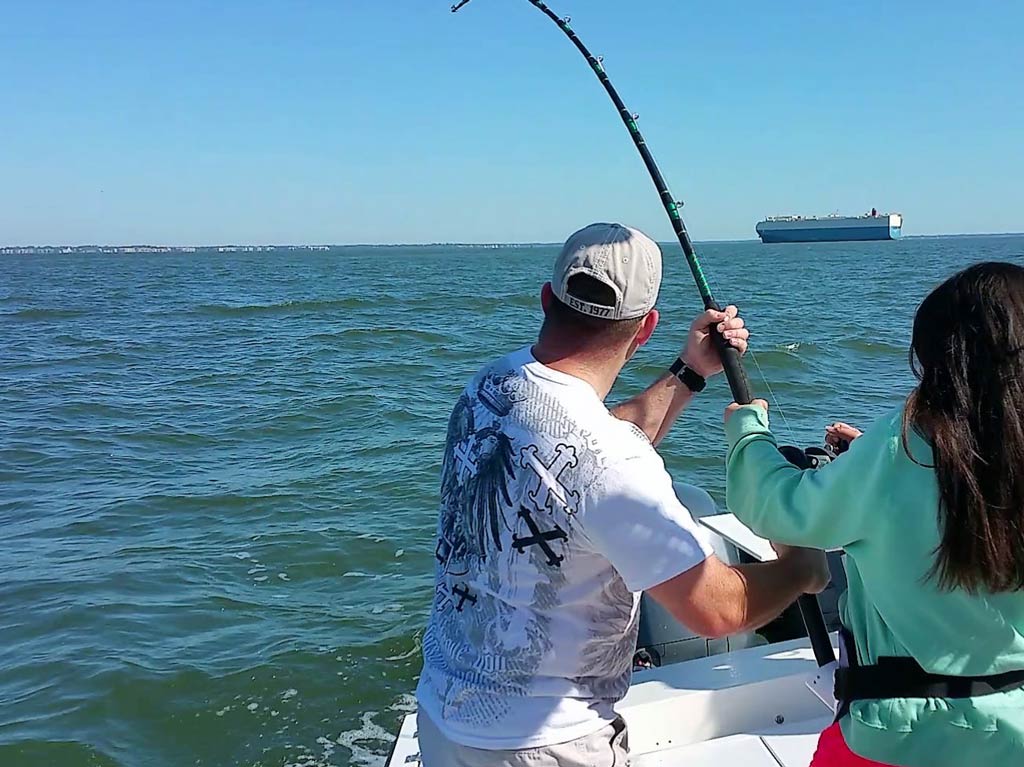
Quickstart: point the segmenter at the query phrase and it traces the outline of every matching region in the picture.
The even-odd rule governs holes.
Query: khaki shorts
[[[418,738],[422,767],[627,767],[629,762],[626,726],[621,717],[593,734],[570,742],[550,746],[515,750],[495,751],[472,748],[453,743],[444,736],[423,712],[417,714]]]

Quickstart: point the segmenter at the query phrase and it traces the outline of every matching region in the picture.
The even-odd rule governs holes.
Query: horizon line
[[[136,248],[174,250],[209,250],[221,248],[246,249],[251,248],[308,249],[341,248],[437,247],[532,247],[559,246],[564,243],[553,241],[481,241],[477,242],[436,241],[432,242],[326,243],[251,243],[187,244],[169,245],[140,242],[116,244],[83,243],[77,244],[22,244],[0,245],[0,250],[43,249],[72,249],[76,250]],[[901,239],[955,237],[1012,236],[1024,236],[1024,231],[997,232],[925,233],[903,235]],[[697,244],[759,242],[757,237],[749,238],[715,238],[693,241]],[[657,243],[679,245],[676,240],[669,239],[665,240],[659,239]]]

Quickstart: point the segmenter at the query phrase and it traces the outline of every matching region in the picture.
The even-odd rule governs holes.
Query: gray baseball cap
[[[552,287],[556,297],[575,310],[594,317],[616,320],[641,318],[653,309],[658,297],[662,276],[662,256],[659,246],[648,236],[636,229],[618,224],[595,223],[573,234],[565,244],[555,263]],[[569,279],[578,274],[586,274],[605,284],[614,291],[616,298],[614,306],[602,306],[585,301],[571,295],[568,290]]]

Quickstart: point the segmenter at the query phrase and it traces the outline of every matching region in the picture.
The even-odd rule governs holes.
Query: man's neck
[[[565,348],[548,341],[538,341],[532,348],[532,354],[538,362],[559,372],[581,379],[590,385],[602,401],[606,399],[626,361],[623,354],[596,354],[591,352]]]

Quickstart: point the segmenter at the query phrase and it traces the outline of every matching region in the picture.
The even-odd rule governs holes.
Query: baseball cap
[[[552,288],[557,298],[578,312],[595,317],[614,320],[634,319],[644,316],[654,308],[658,297],[662,276],[662,256],[659,246],[648,236],[634,228],[618,224],[595,223],[573,234],[565,244],[555,263]],[[614,291],[616,298],[614,306],[601,306],[572,296],[568,289],[570,279],[577,274],[588,275],[606,285]]]

